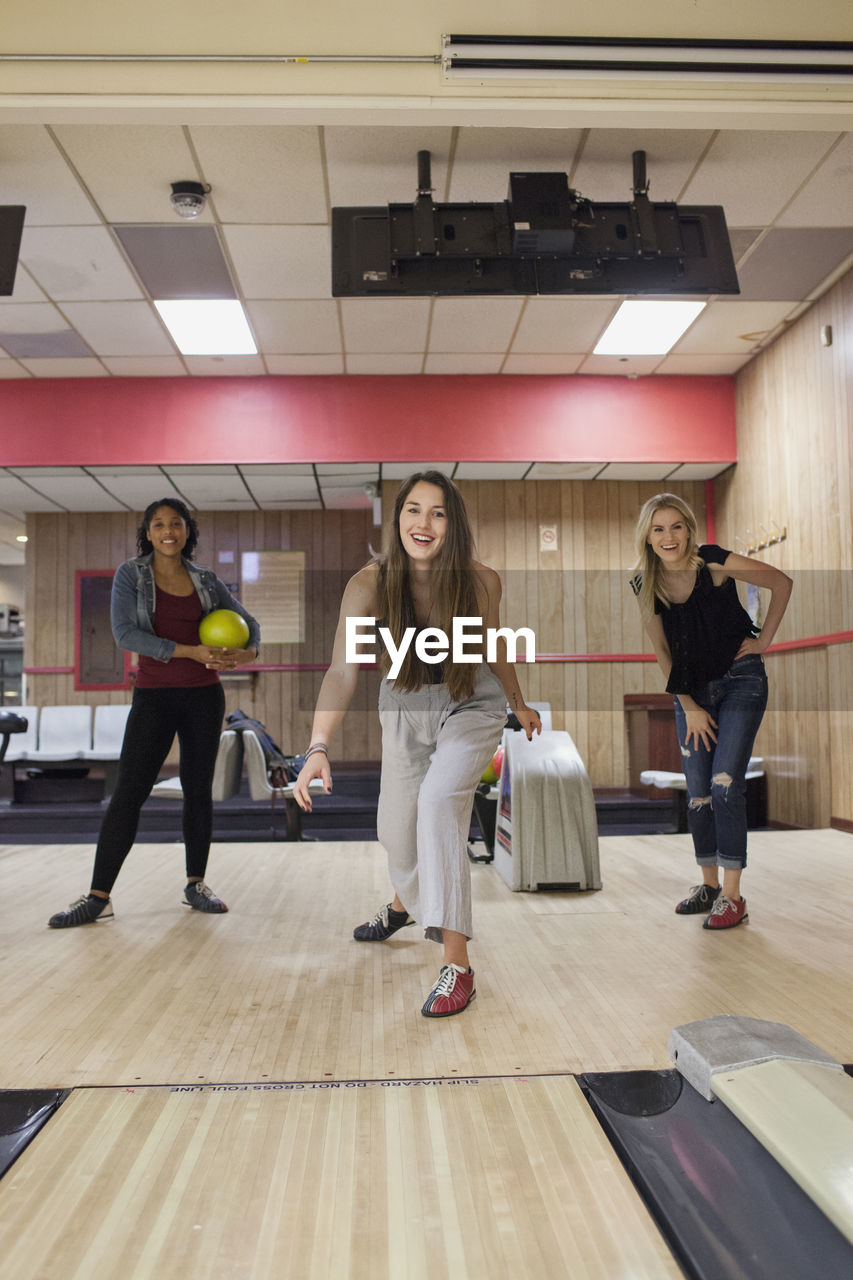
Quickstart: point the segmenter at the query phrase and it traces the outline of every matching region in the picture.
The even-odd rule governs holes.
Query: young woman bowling
[[[353,932],[356,941],[381,942],[415,921],[443,948],[443,966],[421,1010],[426,1017],[444,1017],[462,1012],[475,996],[474,974],[469,963],[468,944],[473,932],[467,839],[474,791],[498,743],[509,705],[529,739],[542,728],[537,713],[527,706],[500,638],[495,662],[455,663],[451,654],[439,665],[420,660],[411,642],[394,680],[386,652],[379,702],[382,737],[382,762],[377,834],[386,851],[394,899]],[[499,627],[500,580],[497,573],[473,559],[473,538],[462,497],[450,480],[438,471],[410,475],[396,497],[389,553],[356,573],[345,588],[330,667],[322,683],[314,717],[311,742],[293,794],[303,809],[311,810],[310,781],[319,777],[330,792],[329,743],[352,699],[359,667],[346,661],[346,618],[374,618],[389,631],[398,650],[408,627],[453,636],[453,617],[482,618],[483,630]]]

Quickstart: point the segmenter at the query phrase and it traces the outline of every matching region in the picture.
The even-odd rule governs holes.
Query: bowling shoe
[[[209,886],[203,880],[188,883],[184,892],[185,903],[195,910],[207,913],[224,913],[228,911],[226,904],[220,899],[214,895]]]
[[[452,963],[442,966],[439,977],[428,996],[422,1008],[422,1014],[427,1017],[445,1017],[459,1013],[474,999],[476,992],[474,985],[474,972],[469,967],[467,971],[462,967]]]
[[[704,883],[693,887],[687,897],[677,904],[675,912],[679,914],[706,914],[711,910],[720,892],[720,886],[713,887]]]
[[[384,941],[400,929],[415,922],[405,911],[401,912],[394,911],[390,903],[380,909],[371,921],[356,927],[353,934],[356,941]]]
[[[50,928],[68,928],[114,918],[114,911],[110,899],[102,899],[90,894],[83,895],[69,906],[68,910],[57,913],[50,918],[48,923]]]
[[[742,897],[736,902],[720,893],[708,917],[703,923],[703,928],[713,930],[727,929],[748,921],[745,899]]]

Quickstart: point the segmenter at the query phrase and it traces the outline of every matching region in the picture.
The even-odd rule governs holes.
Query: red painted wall
[[[0,466],[72,465],[454,460],[736,462],[734,379],[729,377],[647,377],[467,376],[381,377],[311,377],[14,380],[0,383]]]

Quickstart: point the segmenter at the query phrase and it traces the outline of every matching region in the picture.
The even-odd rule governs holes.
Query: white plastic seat
[[[240,734],[232,730],[225,730],[221,735],[215,764],[212,788],[212,797],[215,802],[230,799],[239,792],[242,772],[243,746]],[[182,800],[183,794],[179,776],[156,783],[150,794],[155,797]]]
[[[35,706],[19,706],[14,708],[16,712],[27,719],[28,725],[26,731],[13,735],[10,739],[4,763],[24,762],[31,759],[37,748],[39,708]]]
[[[93,740],[91,748],[83,753],[83,759],[106,762],[119,759],[126,725],[131,705],[127,704],[102,704],[95,707],[94,714]]]
[[[62,706],[45,706],[40,711],[38,733],[38,750],[27,758],[36,763],[48,763],[82,759],[92,746],[92,708],[88,705],[66,705]]]

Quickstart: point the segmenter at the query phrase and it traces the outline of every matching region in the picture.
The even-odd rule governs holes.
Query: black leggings
[[[135,838],[142,805],[148,797],[177,732],[180,746],[180,778],[183,795],[183,831],[188,879],[205,875],[212,830],[212,782],[225,706],[223,687],[219,683],[202,687],[135,690],[121,752],[116,786],[103,820],[97,846],[91,888],[109,894]]]

